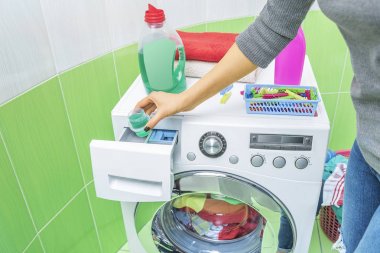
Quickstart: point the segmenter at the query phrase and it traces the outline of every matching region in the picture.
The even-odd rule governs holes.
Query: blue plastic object
[[[317,96],[316,100],[300,100],[278,99],[270,99],[256,98],[252,97],[252,89],[257,90],[262,88],[283,89],[294,89],[296,86],[271,85],[267,85],[247,84],[245,87],[244,98],[246,105],[246,112],[249,114],[260,114],[283,115],[310,116],[314,116],[320,100],[318,92],[316,88],[311,86],[298,86],[297,88],[307,89],[312,90],[315,95]]]
[[[329,149],[328,149],[326,154],[325,163],[329,162],[331,159],[337,155],[335,152]]]
[[[233,84],[232,84],[228,86],[227,87],[220,91],[220,95],[222,95],[222,96],[226,94],[228,92],[233,88]]]
[[[171,145],[173,142],[177,134],[177,131],[175,130],[167,130],[153,129],[151,134],[150,135],[147,140],[147,143],[156,144],[162,144]]]

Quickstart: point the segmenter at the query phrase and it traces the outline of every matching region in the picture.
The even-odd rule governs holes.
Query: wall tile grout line
[[[37,232],[40,233],[63,211],[68,205],[72,203],[75,198],[86,189],[88,185],[89,185],[94,181],[92,180],[85,185],[75,194],[74,195],[58,212]]]
[[[79,190],[70,200],[68,200],[64,206],[59,210],[57,212],[54,216],[51,217],[41,229],[37,231],[37,233],[35,237],[39,236],[40,233],[56,218],[66,207],[74,201],[77,196],[81,193],[92,183],[93,183],[93,180],[92,180],[89,182],[80,189]],[[35,239],[34,237],[31,242],[29,244],[24,250],[23,252],[24,252],[28,249]]]
[[[346,52],[343,66],[342,71],[340,83],[338,92],[339,91],[336,103],[334,114],[332,122],[330,134],[330,138],[329,143],[331,142],[334,130],[335,121],[337,113],[339,103],[341,95],[342,94],[341,91],[345,71],[348,57],[348,48],[346,48]]]
[[[319,94],[324,95],[330,95],[345,94],[350,94],[350,92],[348,91],[344,91],[346,92],[322,92]]]
[[[22,252],[23,253],[25,253],[29,248],[35,240],[39,235],[37,232],[36,234],[26,247]]]
[[[83,183],[84,186],[86,186],[85,178],[84,176],[83,167],[78,150],[78,148],[76,140],[74,136],[74,132],[69,114],[66,101],[64,94],[63,87],[60,76],[58,74],[58,80],[64,105],[67,119],[69,124],[70,130],[72,137],[77,158],[79,165]],[[101,253],[103,253],[103,248],[102,243],[101,243],[98,229],[93,210],[89,195],[89,193],[87,188],[85,188],[87,199],[90,209],[91,215],[93,222],[97,238]]]
[[[119,97],[120,99],[121,97],[121,92],[119,80],[117,68],[116,57],[115,58],[115,53],[113,50],[112,54],[113,60],[114,70],[116,78],[116,83],[118,91]]]
[[[15,177],[20,191],[25,204],[32,223],[41,246],[44,253],[46,252],[41,239],[39,235],[38,230],[36,225],[32,214],[22,186],[17,173],[12,159],[7,145],[3,136],[2,130],[0,128],[0,141],[3,143],[6,153],[7,156],[11,165],[12,171]]]

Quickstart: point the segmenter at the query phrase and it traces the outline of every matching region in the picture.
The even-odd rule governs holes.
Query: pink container
[[[303,69],[306,50],[306,43],[303,31],[300,27],[296,36],[280,53],[275,60],[275,70],[274,83],[280,85],[300,85]]]

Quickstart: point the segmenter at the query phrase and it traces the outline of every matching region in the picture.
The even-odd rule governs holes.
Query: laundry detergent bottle
[[[296,36],[280,53],[275,60],[275,73],[274,80],[275,84],[286,85],[300,85],[301,80],[303,71],[304,62],[306,51],[306,43],[304,33],[300,27]]]
[[[185,53],[183,44],[181,39],[176,31],[169,28],[165,22],[165,14],[163,10],[155,8],[154,6],[149,4],[148,9],[145,13],[145,25],[143,29],[139,43],[138,53],[139,65],[142,79],[148,94],[154,91],[162,91],[172,93],[180,93],[186,89],[186,80],[184,71],[185,67]],[[175,67],[175,58],[177,52],[178,54],[178,63]]]

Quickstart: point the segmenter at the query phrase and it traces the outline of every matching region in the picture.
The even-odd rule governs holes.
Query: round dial
[[[199,142],[199,147],[202,153],[208,157],[215,158],[221,156],[225,151],[227,147],[227,143],[225,139],[220,133],[216,132],[208,132],[203,135],[202,136]]]
[[[286,161],[284,157],[280,156],[276,157],[273,161],[273,163],[274,167],[278,168],[282,168],[286,165]]]
[[[261,155],[255,155],[251,158],[251,162],[252,166],[256,167],[260,167],[264,164],[264,160],[265,161],[263,156]]]
[[[298,158],[295,162],[295,165],[297,169],[304,169],[309,165],[309,161],[305,158],[303,157]]]

